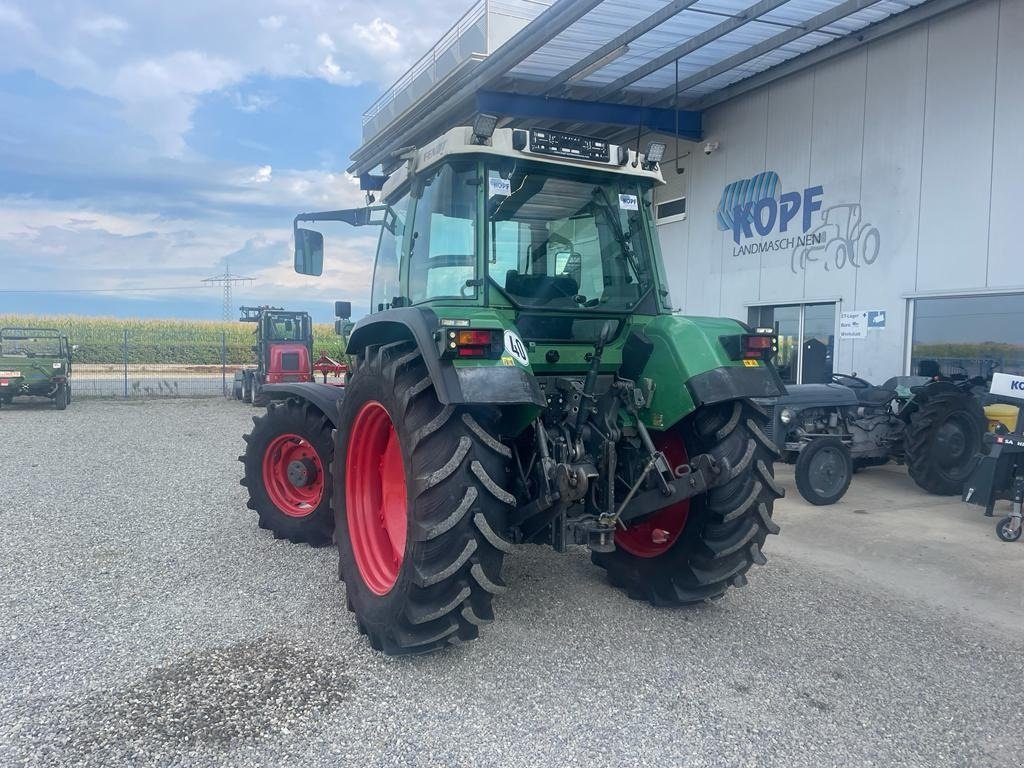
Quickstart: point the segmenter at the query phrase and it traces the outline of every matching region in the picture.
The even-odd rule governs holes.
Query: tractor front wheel
[[[68,383],[62,383],[58,385],[54,398],[55,406],[57,410],[66,410],[70,402],[70,391]]]
[[[676,467],[690,456],[703,452],[728,461],[730,472],[728,479],[706,493],[659,511],[646,520],[616,533],[616,551],[609,553],[592,553],[593,562],[607,571],[610,583],[625,590],[630,597],[663,606],[690,604],[720,597],[731,586],[745,586],[747,572],[753,565],[767,562],[761,550],[767,535],[780,532],[772,517],[774,500],[784,495],[773,476],[773,461],[779,453],[764,431],[767,415],[755,404],[745,399],[701,408],[687,423],[656,438],[656,445]]]
[[[241,483],[250,492],[247,506],[258,514],[260,527],[271,531],[276,538],[318,546],[329,544],[333,534],[333,518],[331,510],[331,487],[329,470],[333,452],[330,423],[321,411],[311,404],[295,398],[279,403],[270,403],[264,416],[253,417],[254,429],[245,437],[247,451],[238,458],[246,468]]]
[[[975,465],[975,458],[980,451],[987,422],[982,408],[977,399],[966,393],[950,392],[931,397],[911,417],[904,440],[908,473],[918,486],[932,494],[951,496],[960,494]]]
[[[412,343],[400,342],[366,349],[359,357],[341,405],[336,441],[335,484],[335,519],[340,575],[346,583],[348,606],[373,647],[387,654],[423,653],[477,637],[480,626],[493,620],[492,598],[506,589],[499,575],[504,557],[512,548],[503,536],[507,512],[515,498],[507,491],[510,449],[498,440],[490,411],[441,404],[420,353]]]

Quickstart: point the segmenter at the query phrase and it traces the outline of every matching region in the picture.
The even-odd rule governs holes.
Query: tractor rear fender
[[[383,311],[364,317],[356,326],[347,344],[348,354],[360,354],[370,345],[380,345],[406,340],[414,341],[421,353],[440,402],[446,405],[471,404],[486,404],[506,406],[545,406],[546,402],[530,369],[521,365],[508,365],[499,360],[483,359],[472,361],[459,361],[458,365],[440,358],[436,334],[441,329],[437,315],[430,309],[414,307],[405,307]],[[474,321],[473,327],[501,327],[501,323],[495,320],[483,326]]]
[[[344,394],[344,388],[315,382],[291,383],[271,384],[265,385],[259,393],[272,401],[279,401],[294,397],[307,401],[320,410],[333,426],[337,426],[338,405]]]
[[[912,398],[899,410],[899,416],[904,422],[909,423],[912,416],[922,405],[938,395],[949,394],[959,394],[963,391],[950,381],[936,380],[923,385],[911,387]]]
[[[741,322],[727,318],[687,317],[676,315],[659,315],[646,325],[643,333],[652,345],[650,356],[643,368],[642,377],[649,379],[656,385],[650,405],[642,415],[649,426],[659,430],[670,427],[699,407],[726,401],[753,398],[777,397],[785,393],[785,388],[773,364],[762,360],[734,360],[723,344],[722,339],[748,333],[752,330]]]

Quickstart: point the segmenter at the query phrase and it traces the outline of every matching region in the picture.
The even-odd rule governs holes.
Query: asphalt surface
[[[241,439],[253,410],[221,399],[140,402],[78,401],[62,413],[43,403],[0,410],[0,766],[66,766],[472,766],[1020,766],[1024,760],[1020,723],[1024,721],[1024,543],[1002,544],[979,508],[922,495],[898,468],[859,474],[845,502],[827,510],[809,507],[797,498],[789,471],[780,471],[791,496],[776,507],[783,533],[768,542],[768,565],[751,573],[750,585],[711,605],[668,611],[632,601],[607,585],[581,549],[562,555],[536,547],[523,548],[507,562],[510,591],[496,602],[497,619],[478,641],[429,657],[388,659],[370,649],[347,613],[333,550],[286,544],[257,529],[239,484]]]

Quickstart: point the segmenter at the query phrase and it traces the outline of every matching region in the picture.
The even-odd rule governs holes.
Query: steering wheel
[[[842,374],[832,374],[831,379],[832,383],[844,386],[853,389],[861,389],[873,387],[871,383],[854,375]]]

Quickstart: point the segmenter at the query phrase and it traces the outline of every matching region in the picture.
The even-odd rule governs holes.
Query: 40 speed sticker
[[[504,334],[504,348],[507,353],[524,366],[529,365],[529,360],[524,343],[516,333],[510,330],[506,330]]]

